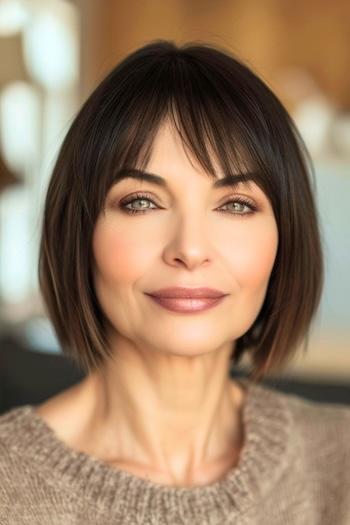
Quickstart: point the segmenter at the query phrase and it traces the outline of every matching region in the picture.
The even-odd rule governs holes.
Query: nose
[[[208,232],[208,227],[203,217],[198,214],[192,214],[191,216],[180,220],[174,228],[174,231],[164,251],[164,256],[168,264],[181,264],[192,270],[198,266],[209,263],[213,256],[213,247],[210,241],[210,232]]]

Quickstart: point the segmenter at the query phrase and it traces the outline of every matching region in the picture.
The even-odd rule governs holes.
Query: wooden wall
[[[321,88],[340,109],[350,109],[350,2],[346,0],[293,0],[174,0],[78,0],[82,15],[82,75],[81,94],[82,100],[113,66],[129,52],[155,38],[165,38],[180,43],[191,40],[200,40],[226,47],[237,53],[252,66],[276,91],[290,109],[293,103],[279,85],[279,72],[289,66],[306,68],[315,78]]]

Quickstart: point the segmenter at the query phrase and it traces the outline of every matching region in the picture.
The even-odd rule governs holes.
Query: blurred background
[[[102,2],[98,0],[0,0],[0,413],[23,403],[38,403],[80,379],[82,375],[62,354],[39,294],[37,278],[37,263],[43,202],[47,185],[58,150],[72,120],[85,99],[110,70],[128,53],[154,39],[165,38],[180,44],[189,41],[201,41],[219,45],[238,55],[271,87],[292,115],[312,155],[316,173],[316,199],[320,215],[326,267],[326,281],[320,309],[311,332],[308,353],[300,351],[288,368],[277,377],[265,380],[278,388],[324,402],[350,404],[350,42],[350,4],[348,0],[295,0],[291,2],[284,0],[119,0]],[[249,364],[246,360],[232,375],[244,375]]]

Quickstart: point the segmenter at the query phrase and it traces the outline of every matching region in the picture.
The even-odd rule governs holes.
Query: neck
[[[86,435],[90,436],[90,441],[99,447],[99,454],[112,463],[141,465],[173,480],[188,480],[211,466],[226,463],[231,466],[242,445],[243,433],[241,417],[243,390],[229,378],[229,352],[217,352],[199,357],[169,356],[157,355],[151,359],[134,352],[123,352],[119,348],[112,360],[106,363],[103,369],[88,376],[81,385],[84,398],[84,407],[89,407],[86,413]]]

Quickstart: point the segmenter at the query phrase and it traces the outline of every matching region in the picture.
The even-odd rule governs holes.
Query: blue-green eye
[[[136,198],[134,197],[128,201],[120,204],[120,208],[124,211],[129,214],[135,214],[144,213],[150,209],[155,209],[153,208],[148,208],[147,206],[143,206],[139,209],[135,208],[127,208],[127,206],[134,203],[135,202],[141,202],[145,203],[150,202],[153,204],[155,203],[150,199],[143,195],[137,195]]]
[[[157,207],[153,200],[144,194],[136,194],[127,201],[121,202],[118,207],[124,212],[128,214],[142,214],[147,212],[147,211],[156,209]],[[217,210],[223,213],[227,213],[241,216],[250,215],[257,211],[257,206],[250,200],[241,196],[238,196],[228,201],[220,207],[227,206],[231,204],[240,204],[244,208],[250,210],[243,212],[237,211],[231,210],[233,211],[220,210],[220,208]],[[128,208],[127,206],[139,201],[144,203],[140,208]],[[156,208],[151,208],[147,206],[146,202],[154,204]]]
[[[249,215],[257,211],[257,208],[255,204],[249,200],[242,197],[235,197],[234,199],[230,200],[223,205],[223,206],[227,206],[231,204],[237,204],[237,203],[242,207],[247,209],[247,207],[249,211],[242,212],[232,210],[233,215],[234,214],[243,215]],[[220,209],[217,211],[221,211]]]

